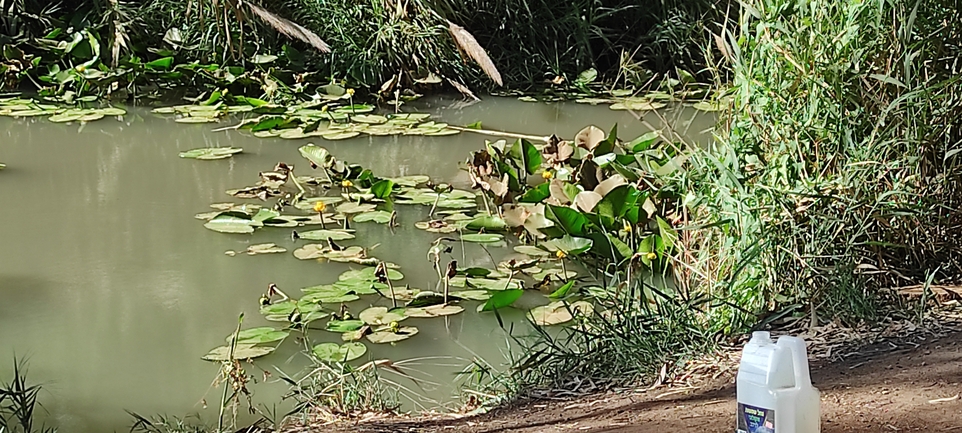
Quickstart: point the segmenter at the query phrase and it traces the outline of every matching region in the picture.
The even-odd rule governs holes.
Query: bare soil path
[[[921,336],[882,343],[862,349],[858,354],[836,362],[815,362],[812,368],[813,382],[821,391],[822,433],[939,432],[962,432],[962,332],[936,339]],[[322,427],[316,431],[393,432],[535,433],[550,432],[733,433],[734,429],[735,396],[734,377],[730,370],[697,388],[674,389],[663,387],[639,393],[602,393],[569,400],[533,400],[498,409],[480,416],[458,419],[421,419],[385,421]]]

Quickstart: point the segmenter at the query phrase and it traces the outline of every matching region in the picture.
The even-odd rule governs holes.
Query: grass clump
[[[890,289],[924,282],[928,272],[935,272],[937,281],[957,281],[960,277],[958,256],[960,177],[959,161],[962,84],[958,78],[957,57],[962,36],[956,26],[959,10],[944,2],[911,2],[892,0],[817,3],[783,0],[744,1],[738,28],[726,34],[733,76],[733,105],[727,131],[711,149],[696,153],[683,184],[698,194],[691,204],[698,223],[720,225],[717,230],[699,231],[688,247],[695,255],[694,266],[706,291],[726,301],[714,316],[716,325],[733,332],[758,319],[751,314],[795,308],[809,315],[812,325],[835,319],[852,326],[878,318],[880,304],[898,302]]]
[[[36,409],[41,406],[38,397],[41,389],[41,385],[28,385],[26,379],[26,371],[24,362],[14,360],[13,376],[9,382],[0,384],[0,432],[19,433],[43,433],[54,432],[54,429],[46,426],[36,427]]]

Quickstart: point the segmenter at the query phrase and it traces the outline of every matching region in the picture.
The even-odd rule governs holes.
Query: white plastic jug
[[[811,383],[805,342],[799,337],[780,336],[776,344],[771,340],[769,332],[759,331],[753,333],[743,352],[737,376],[737,410],[736,433],[820,433],[820,403],[819,392]]]

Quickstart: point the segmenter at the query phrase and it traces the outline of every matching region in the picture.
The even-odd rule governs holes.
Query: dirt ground
[[[822,433],[937,432],[962,432],[962,333],[957,332],[939,338],[923,335],[891,340],[862,348],[834,361],[813,361],[812,370],[813,382],[821,391]],[[663,386],[641,391],[594,394],[563,400],[531,400],[495,410],[483,415],[458,419],[396,419],[325,427],[321,431],[388,432],[456,432],[475,433],[514,432],[523,433],[546,432],[617,432],[732,433],[734,429],[735,395],[733,368],[726,368],[696,386]]]

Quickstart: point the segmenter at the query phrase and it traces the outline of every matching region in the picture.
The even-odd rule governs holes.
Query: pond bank
[[[811,349],[813,383],[820,389],[822,398],[822,431],[826,433],[864,433],[884,431],[913,431],[924,425],[930,431],[951,431],[962,427],[958,415],[962,402],[957,397],[962,388],[962,317],[957,309],[925,329],[893,323],[874,334],[864,333],[860,344],[841,340],[859,334],[828,326],[816,332]],[[730,433],[735,409],[734,382],[740,347],[729,347],[708,358],[712,363],[693,363],[691,371],[672,375],[667,385],[620,392],[592,393],[571,398],[529,399],[479,416],[454,419],[439,416],[410,419],[372,420],[360,423],[289,431],[362,432],[463,432],[468,433],[521,432],[659,432],[669,430],[681,433]]]

